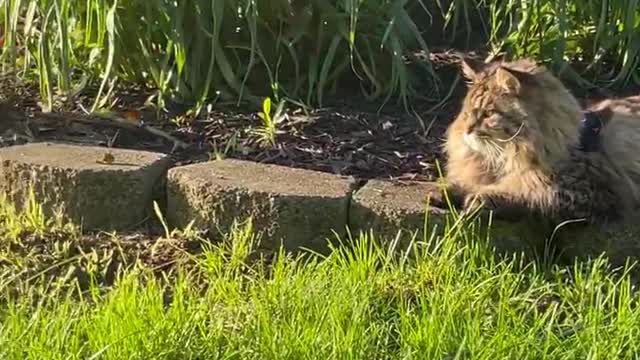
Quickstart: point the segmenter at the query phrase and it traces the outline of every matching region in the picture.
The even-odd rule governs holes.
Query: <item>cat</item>
[[[640,205],[640,116],[636,111],[640,104],[632,106],[640,97],[603,100],[584,110],[579,102],[555,75],[543,66],[528,58],[512,61],[501,60],[479,64],[461,60],[462,71],[468,82],[468,90],[459,113],[447,129],[444,150],[446,157],[446,178],[450,190],[462,195],[464,211],[478,207],[504,214],[515,209],[533,215],[539,215],[556,222],[579,219],[593,221],[622,218]]]

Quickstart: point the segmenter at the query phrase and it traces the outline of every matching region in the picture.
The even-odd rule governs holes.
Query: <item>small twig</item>
[[[120,133],[120,129],[118,129],[112,138],[108,139],[108,147],[112,147]]]
[[[137,124],[134,124],[119,116],[111,114],[92,114],[96,117],[83,116],[75,114],[49,113],[39,113],[38,116],[54,120],[67,122],[68,121],[74,121],[87,124],[96,125],[107,125],[132,130],[142,129],[156,136],[162,137],[174,143],[173,144],[172,152],[179,148],[186,148],[189,146],[182,141],[159,129],[150,126],[141,121]],[[95,118],[95,117],[101,118],[99,120]]]
[[[173,142],[174,145],[172,149],[172,153],[174,151],[178,148],[182,148],[183,149],[188,147],[188,144],[187,144],[180,140],[161,130],[144,124],[143,123],[140,127],[157,136],[158,136],[162,137]]]

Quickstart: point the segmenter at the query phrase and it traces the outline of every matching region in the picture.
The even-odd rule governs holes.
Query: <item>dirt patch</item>
[[[341,175],[351,175],[361,178],[402,177],[419,177],[430,181],[435,174],[434,161],[440,154],[441,139],[446,123],[444,119],[430,119],[431,123],[429,128],[424,128],[416,121],[407,116],[370,113],[343,108],[339,109],[315,111],[297,122],[293,121],[282,127],[282,134],[277,135],[277,145],[271,148],[260,148],[250,134],[256,127],[256,121],[248,117],[236,122],[230,122],[222,117],[216,117],[202,121],[198,124],[204,131],[206,138],[219,146],[230,143],[234,137],[240,141],[240,147],[230,150],[226,156],[255,161],[328,172]]]
[[[208,160],[218,157],[234,158],[327,172],[342,175],[351,175],[361,178],[381,178],[404,177],[431,180],[437,173],[433,163],[440,155],[443,134],[453,114],[452,110],[445,110],[419,113],[422,121],[399,108],[379,113],[357,110],[357,104],[353,108],[344,106],[312,111],[306,114],[300,110],[293,108],[285,121],[279,125],[274,146],[263,146],[256,134],[262,127],[256,112],[230,110],[209,112],[193,120],[184,126],[178,126],[166,121],[152,122],[153,126],[188,144],[188,148],[176,150],[172,154],[178,166]],[[92,124],[41,118],[37,114],[15,115],[14,126],[6,129],[0,140],[0,146],[4,146],[39,141],[58,141],[171,153],[173,144],[142,129],[124,129],[105,121],[97,120]]]

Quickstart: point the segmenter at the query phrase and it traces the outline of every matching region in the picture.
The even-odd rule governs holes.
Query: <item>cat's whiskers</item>
[[[498,157],[503,154],[502,153],[502,147],[497,144],[491,139],[486,139],[484,142],[484,149],[485,147],[487,153],[492,157]]]
[[[486,139],[488,140],[483,141],[483,149],[485,153],[485,157],[491,165],[492,167],[496,168],[501,166],[503,152],[503,148],[490,139]]]
[[[494,148],[496,156],[497,155],[502,155],[504,152],[504,148],[495,142],[496,141],[490,140],[490,145]]]
[[[510,137],[506,139],[502,139],[496,138],[497,141],[504,142],[510,142],[514,140],[520,133],[522,130],[524,126],[524,122],[521,122],[521,123],[517,131]]]

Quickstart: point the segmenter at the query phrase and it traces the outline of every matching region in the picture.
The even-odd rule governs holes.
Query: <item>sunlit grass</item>
[[[391,250],[390,246],[371,235],[361,234],[323,256],[306,253],[296,255],[279,252],[272,256],[256,256],[256,238],[250,224],[236,228],[221,242],[211,243],[202,238],[203,252],[187,255],[192,266],[175,265],[172,277],[140,263],[120,271],[109,287],[93,280],[107,265],[97,260],[88,284],[74,286],[75,278],[62,270],[57,278],[31,276],[29,281],[18,281],[15,272],[21,262],[6,263],[7,258],[28,260],[33,254],[15,252],[3,235],[0,280],[0,358],[57,358],[229,358],[248,359],[333,358],[420,358],[429,359],[460,358],[495,359],[588,358],[609,359],[632,358],[638,351],[636,337],[640,327],[640,312],[636,306],[637,293],[625,273],[611,273],[602,259],[568,268],[527,263],[514,259],[496,260],[484,237],[461,228],[442,238],[414,242],[411,248]],[[35,228],[5,201],[0,204],[3,234],[21,230],[23,236]],[[58,257],[60,269],[71,268],[82,261]],[[197,238],[196,232],[166,232],[163,238],[186,235]],[[45,238],[61,232],[55,224],[41,234]],[[69,230],[68,246],[74,246],[73,231]],[[60,252],[53,243],[50,249]]]
[[[639,85],[638,54],[640,43],[638,32],[640,22],[640,9],[636,0],[626,0],[604,1],[536,0],[532,1],[488,1],[491,27],[491,42],[494,47],[502,48],[517,56],[531,56],[547,61],[567,78],[582,86],[589,86],[588,82],[596,82],[600,85],[619,87],[631,84]],[[571,68],[566,66],[577,61],[583,66]]]

